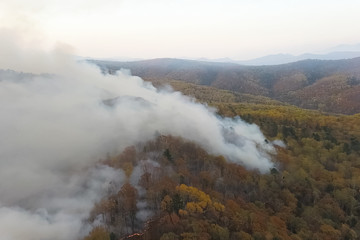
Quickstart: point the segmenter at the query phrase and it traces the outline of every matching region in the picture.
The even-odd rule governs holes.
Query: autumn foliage
[[[104,235],[103,239],[147,239],[174,240],[207,239],[227,240],[234,239],[274,240],[323,239],[358,239],[360,235],[360,115],[347,116],[341,115],[327,115],[290,106],[271,104],[214,103],[222,116],[240,116],[249,122],[258,124],[269,141],[282,140],[286,146],[276,146],[277,152],[273,157],[276,168],[270,170],[268,174],[261,174],[256,171],[250,171],[239,165],[227,162],[223,156],[212,156],[195,144],[176,137],[168,136],[159,136],[155,140],[126,149],[118,156],[108,157],[103,163],[125,171],[129,179],[134,169],[146,159],[150,159],[158,164],[144,165],[141,178],[136,186],[127,182],[115,193],[98,202],[93,211],[91,221],[100,216],[103,227],[94,229],[86,239],[95,239],[99,235]],[[139,203],[146,202],[146,209],[152,212],[147,221],[141,222],[137,217]],[[138,235],[129,236],[134,233]]]

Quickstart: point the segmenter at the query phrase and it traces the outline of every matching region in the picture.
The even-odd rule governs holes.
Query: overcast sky
[[[74,50],[74,54],[99,58],[127,57],[138,58],[153,58],[158,57],[217,58],[228,57],[239,60],[252,58],[270,54],[282,53],[299,54],[307,52],[316,52],[328,49],[340,44],[353,44],[360,43],[360,13],[360,0],[217,0],[31,0],[0,0],[0,29],[15,30],[20,37],[25,37],[25,43],[41,45],[47,48],[55,44],[60,44]]]

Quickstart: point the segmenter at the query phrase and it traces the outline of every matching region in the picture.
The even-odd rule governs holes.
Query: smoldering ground
[[[12,41],[10,36],[4,36],[5,41],[1,41],[0,52],[6,53],[0,60],[0,93],[0,182],[0,230],[3,239],[9,240],[16,239],[76,239],[92,228],[84,223],[94,203],[106,193],[110,182],[119,186],[123,184],[125,176],[123,172],[107,167],[96,165],[97,161],[108,154],[116,154],[122,151],[125,147],[153,139],[157,134],[180,136],[185,139],[195,142],[212,154],[223,155],[230,161],[239,163],[251,169],[258,169],[262,172],[268,171],[273,165],[267,153],[274,151],[272,145],[264,143],[264,136],[256,125],[250,125],[239,119],[225,119],[216,115],[215,110],[199,104],[177,92],[157,89],[137,77],[119,71],[115,76],[103,75],[97,67],[81,62],[77,62],[61,50],[46,52],[40,50],[23,48]]]

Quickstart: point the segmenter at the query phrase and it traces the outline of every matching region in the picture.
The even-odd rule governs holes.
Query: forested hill
[[[271,157],[276,166],[267,174],[247,170],[242,166],[227,161],[224,157],[211,155],[195,144],[178,137],[161,135],[154,140],[135,146],[130,146],[119,155],[109,156],[100,162],[116,169],[122,169],[128,178],[127,182],[115,191],[110,188],[109,194],[96,204],[88,220],[93,225],[100,217],[104,225],[94,228],[84,240],[192,240],[196,239],[213,240],[301,240],[354,240],[360,238],[360,114],[350,116],[344,115],[325,115],[313,110],[306,110],[287,105],[280,105],[275,101],[269,101],[265,98],[252,98],[248,95],[238,95],[231,92],[214,88],[175,81],[173,87],[185,94],[194,95],[202,102],[212,101],[211,105],[217,108],[220,115],[224,117],[238,116],[250,123],[256,123],[269,141],[282,140],[286,146],[276,146],[277,154]],[[139,180],[134,182],[131,177],[133,173],[137,174]]]
[[[122,68],[130,69],[133,75],[139,76],[146,80],[165,80],[177,80],[202,85],[212,86],[217,88],[234,91],[240,93],[265,96],[277,100],[304,108],[321,110],[321,111],[337,113],[352,114],[360,112],[360,58],[349,59],[345,60],[306,60],[288,64],[269,66],[245,66],[228,63],[216,63],[186,60],[163,58],[165,59],[157,59],[132,62],[125,62],[90,60],[100,66],[104,71],[112,73]]]

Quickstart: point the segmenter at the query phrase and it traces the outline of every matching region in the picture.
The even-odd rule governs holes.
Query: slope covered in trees
[[[146,80],[176,80],[200,85],[204,85],[232,91],[243,94],[260,95],[304,108],[312,109],[316,109],[327,112],[351,114],[360,113],[360,58],[344,60],[306,60],[298,62],[280,65],[270,66],[243,66],[235,64],[225,63],[215,63],[174,59],[158,59],[134,62],[92,61],[101,67],[103,71],[112,73],[122,68],[130,69],[133,74],[141,77]]]
[[[249,171],[239,165],[227,162],[223,156],[211,156],[194,143],[173,136],[159,136],[153,141],[129,147],[119,156],[110,156],[101,162],[125,172],[128,182],[117,188],[109,186],[109,195],[96,205],[88,221],[93,222],[101,218],[103,223],[92,231],[85,239],[159,239],[163,240],[214,239],[224,240],[231,239],[319,239],[358,239],[360,235],[360,178],[360,115],[347,116],[341,115],[327,115],[286,105],[280,105],[270,101],[259,101],[252,103],[232,100],[233,93],[204,89],[200,101],[212,100],[211,105],[217,107],[220,115],[231,117],[240,116],[248,122],[258,124],[266,136],[268,141],[282,140],[285,145],[277,146],[277,154],[272,157],[277,166],[267,174],[261,174],[256,171]],[[228,101],[219,101],[211,96],[226,94],[230,97]]]

